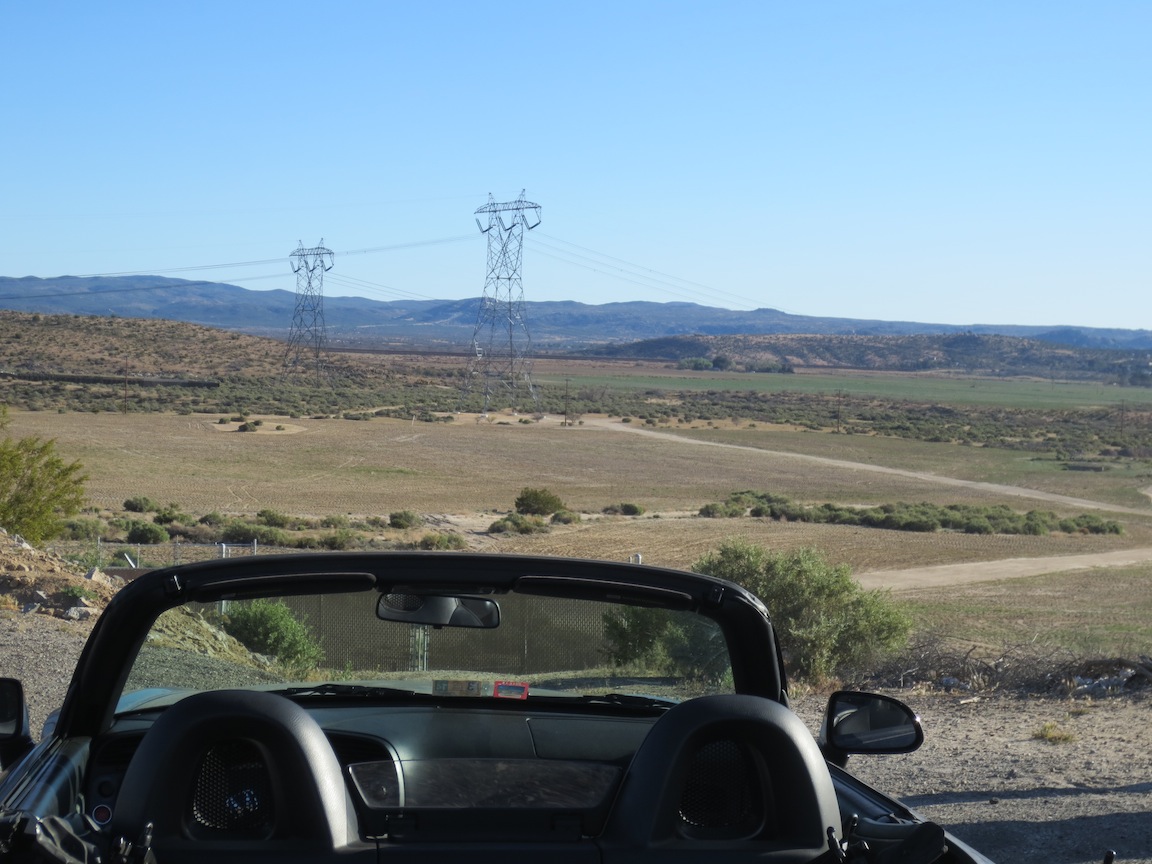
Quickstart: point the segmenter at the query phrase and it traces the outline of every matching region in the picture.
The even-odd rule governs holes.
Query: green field
[[[1019,486],[1062,495],[1085,498],[1129,508],[1148,508],[1150,498],[1140,490],[1152,486],[1152,461],[1132,459],[1103,460],[1094,471],[1069,471],[1068,462],[1047,454],[988,447],[960,446],[879,436],[819,433],[718,422],[709,426],[688,429],[669,427],[666,432],[693,439],[861,463],[992,484]],[[877,475],[869,488],[867,501],[882,501],[902,493],[897,484]]]
[[[554,390],[558,388],[606,387],[636,391],[685,391],[734,390],[761,393],[799,393],[881,398],[953,405],[999,406],[1028,409],[1056,409],[1102,407],[1118,408],[1124,404],[1144,408],[1152,407],[1152,388],[1119,387],[1096,382],[1045,381],[1032,379],[1004,379],[918,374],[842,372],[836,373],[759,374],[728,372],[689,372],[669,369],[666,374],[651,374],[648,368],[633,369],[623,366],[619,372],[589,374],[574,370],[559,376],[545,372],[537,377],[540,384]]]

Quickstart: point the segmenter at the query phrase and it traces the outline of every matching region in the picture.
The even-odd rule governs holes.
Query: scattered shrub
[[[515,513],[526,515],[550,515],[558,511],[567,509],[560,497],[545,488],[524,488],[515,500]]]
[[[512,513],[492,523],[487,531],[494,534],[505,533],[529,534],[536,533],[543,533],[548,531],[547,525],[538,517],[528,516],[518,513]]]
[[[290,520],[287,515],[274,510],[265,508],[260,510],[256,515],[258,522],[269,527],[280,528],[287,528],[290,524]]]
[[[746,508],[741,505],[736,504],[716,503],[709,503],[700,508],[698,515],[702,517],[711,518],[736,518],[745,515]]]
[[[462,535],[452,532],[431,532],[421,537],[417,544],[418,548],[425,550],[460,550],[466,548],[466,540]]]
[[[630,503],[619,503],[609,505],[603,508],[602,512],[607,515],[618,515],[637,516],[641,515],[645,512],[645,508],[641,505]]]
[[[127,542],[134,544],[151,545],[168,542],[171,538],[168,532],[163,526],[154,523],[133,520],[130,524],[126,537]]]
[[[260,545],[285,547],[290,545],[287,535],[283,530],[262,525],[253,525],[238,520],[228,523],[221,532],[221,538],[223,542],[233,544],[248,544],[255,542]]]
[[[1054,721],[1046,721],[1039,727],[1033,731],[1032,738],[1054,744],[1069,743],[1076,740],[1075,734],[1062,728],[1059,724]]]
[[[74,585],[65,586],[59,593],[65,597],[74,600],[91,600],[95,599],[97,595],[92,589],[82,585]]]
[[[772,621],[780,638],[790,672],[799,678],[817,682],[828,680],[837,674],[865,669],[907,642],[912,623],[886,591],[865,591],[853,580],[847,565],[830,565],[818,550],[807,548],[777,554],[743,541],[732,540],[695,562],[693,570],[738,583],[760,597],[772,612]]]
[[[123,510],[130,512],[137,512],[142,513],[155,511],[159,509],[157,504],[149,498],[145,496],[137,496],[123,501]]]
[[[260,599],[232,606],[222,618],[225,631],[256,653],[270,655],[287,668],[304,671],[316,668],[323,658],[323,652],[318,641],[313,637],[304,620],[297,618],[284,602]]]
[[[102,538],[104,531],[104,523],[98,519],[88,518],[78,518],[69,520],[64,523],[62,535],[63,539],[78,541],[92,541]]]
[[[552,514],[550,521],[553,524],[559,524],[563,525],[580,523],[581,519],[580,514],[569,510],[561,510]]]
[[[408,529],[416,527],[422,524],[423,520],[418,514],[410,510],[403,510],[390,513],[388,523],[390,527],[397,529]]]
[[[171,503],[165,507],[158,509],[152,520],[158,524],[166,525],[178,522],[187,524],[192,521],[192,517],[180,511],[178,505],[174,503]]]
[[[332,533],[319,538],[319,545],[326,549],[336,551],[354,548],[361,544],[362,538],[355,532],[348,528],[339,528]]]

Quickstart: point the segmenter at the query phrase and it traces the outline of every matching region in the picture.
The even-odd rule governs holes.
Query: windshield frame
[[[310,553],[225,559],[160,569],[143,574],[120,591],[98,620],[79,660],[56,727],[64,735],[96,735],[110,726],[129,671],[156,618],[166,610],[190,601],[207,602],[234,597],[301,595],[337,591],[385,591],[401,585],[481,596],[505,594],[522,586],[525,593],[609,601],[624,595],[650,606],[679,606],[717,621],[728,649],[735,692],[757,694],[786,704],[787,692],[779,650],[765,606],[745,589],[714,577],[650,566],[592,560],[506,554],[414,551],[359,553]]]

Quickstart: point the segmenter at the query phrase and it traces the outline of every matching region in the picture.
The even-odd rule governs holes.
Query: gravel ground
[[[921,714],[927,741],[915,754],[851,759],[848,768],[867,782],[896,797],[996,861],[1024,864],[1084,864],[1103,861],[1106,850],[1115,850],[1117,861],[1152,864],[1152,692],[1093,700],[999,696],[978,698],[939,694],[894,693]],[[823,700],[807,696],[794,706],[815,730]],[[1070,740],[1051,742],[1033,736],[1046,722],[1069,734]]]
[[[897,694],[922,715],[928,740],[917,754],[853,759],[848,767],[862,779],[905,801],[924,816],[938,822],[996,861],[1023,864],[1088,864],[1102,861],[1107,850],[1116,850],[1118,862],[1152,863],[1152,692],[1095,700],[1039,698],[978,697],[925,693]],[[90,625],[41,616],[0,613],[0,675],[24,680],[35,730],[62,700]],[[796,710],[816,730],[824,699],[810,695],[796,700]],[[1071,738],[1056,744],[1033,736],[1047,722]]]

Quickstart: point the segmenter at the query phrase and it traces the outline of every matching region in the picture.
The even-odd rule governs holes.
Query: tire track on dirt
[[[865,589],[886,588],[895,591],[923,588],[934,588],[1101,567],[1118,567],[1152,562],[1152,548],[1131,549],[1078,555],[1004,559],[992,561],[930,566],[900,570],[861,572],[852,575]]]

